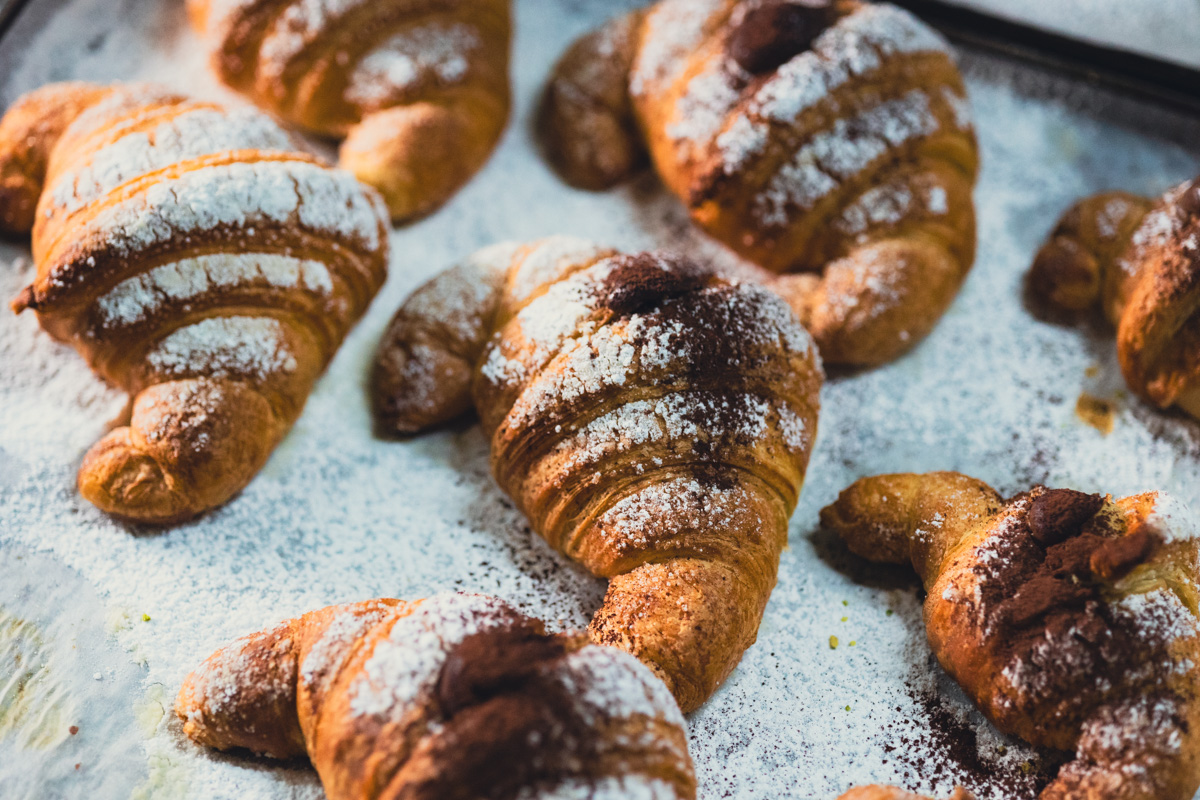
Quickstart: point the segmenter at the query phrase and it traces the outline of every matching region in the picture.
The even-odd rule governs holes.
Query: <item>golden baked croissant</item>
[[[284,119],[319,135],[342,138],[338,164],[382,192],[394,220],[401,220],[429,212],[447,200],[483,166],[501,137],[509,115],[510,0],[340,0],[336,3],[305,0],[187,0],[192,23],[213,42],[213,66],[220,80]]]
[[[682,717],[666,688],[641,663],[616,649],[589,644],[585,635],[546,635],[541,624],[492,597],[447,594],[411,603],[385,599],[328,607],[243,638],[214,654],[186,679],[175,703],[186,734],[198,743],[221,749],[244,748],[280,759],[308,755],[331,800],[454,800],[566,798],[680,800],[695,799],[695,781]]]
[[[729,674],[754,638],[771,590],[815,435],[822,373],[809,337],[782,300],[757,284],[738,284],[677,256],[649,253],[623,256],[576,239],[557,237],[525,245],[496,245],[422,287],[400,309],[380,344],[373,384],[377,421],[386,432],[411,433],[476,408],[491,444],[492,474],[549,544],[610,581],[607,597],[589,627],[593,640],[632,652],[664,679],[685,711],[697,708]]]
[[[975,257],[975,220],[971,194],[979,160],[962,81],[943,39],[906,12],[890,5],[842,0],[663,0],[648,9],[623,17],[572,45],[558,65],[545,93],[539,124],[551,160],[568,182],[593,190],[614,184],[640,163],[644,148],[667,187],[685,203],[693,219],[718,240],[771,273],[795,273],[773,283],[814,336],[826,363],[873,365],[892,360],[926,335],[952,302]]]
[[[1200,535],[1185,505],[1162,493],[1153,492],[1119,499],[1039,486],[1006,502],[985,484],[957,473],[887,475],[859,480],[820,514],[823,524],[841,535],[853,552],[875,561],[912,564],[926,586],[925,619],[929,641],[940,663],[999,729],[1036,745],[1076,752],[1040,796],[1041,800],[1191,800],[1200,783],[1200,629],[1196,615],[1200,598]]]
[[[852,789],[841,796],[838,800],[929,800],[929,798],[895,788],[876,786],[859,787]],[[962,788],[958,788],[947,800],[975,800],[974,795]]]
[[[185,519],[225,502],[251,480],[300,413],[312,385],[387,276],[387,213],[375,192],[310,155],[297,151],[286,133],[260,112],[193,101],[158,87],[55,84],[22,97],[0,124],[0,217],[11,230],[27,230],[31,198],[40,196],[31,237],[38,277],[14,300],[14,310],[33,309],[50,336],[75,348],[102,379],[128,392],[133,401],[124,424],[101,439],[85,457],[78,475],[82,496],[109,513],[133,520],[162,523]]]
[[[1117,329],[1117,345],[1121,369],[1129,386],[1138,396],[1160,408],[1176,406],[1200,420],[1200,250],[1197,245],[1200,229],[1200,178],[1172,189],[1157,202],[1121,192],[1106,193],[1080,201],[1066,213],[1036,257],[1028,280],[1031,293],[1055,309],[1080,312],[1098,306]]]

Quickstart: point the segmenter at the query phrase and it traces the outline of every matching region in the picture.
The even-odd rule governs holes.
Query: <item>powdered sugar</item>
[[[148,365],[166,377],[198,374],[216,377],[241,376],[263,379],[277,372],[291,372],[297,368],[296,358],[288,349],[281,321],[268,317],[221,316],[208,318],[176,330],[168,335],[147,354]]]
[[[661,719],[668,724],[683,728],[686,724],[671,694],[661,680],[635,658],[618,649],[594,645],[588,645],[564,658],[556,670],[556,676],[572,697],[577,700],[576,711],[590,725],[606,719],[618,719],[639,716]]]
[[[101,327],[113,327],[140,322],[174,302],[192,300],[208,293],[262,282],[277,288],[300,288],[321,295],[330,295],[333,290],[332,278],[326,266],[321,262],[270,253],[213,253],[168,263],[123,281],[96,301]]]
[[[444,85],[451,85],[462,81],[468,73],[470,54],[482,44],[477,29],[462,23],[445,24],[437,21],[413,26],[383,41],[362,58],[350,76],[345,96],[349,102],[369,107],[377,106],[410,89],[429,77]]]
[[[1169,544],[1200,538],[1200,529],[1197,525],[1196,518],[1185,500],[1170,493],[1161,491],[1156,493],[1153,510],[1146,518],[1146,525],[1154,530]]]

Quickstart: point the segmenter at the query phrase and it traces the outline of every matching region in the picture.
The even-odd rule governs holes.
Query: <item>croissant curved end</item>
[[[132,440],[130,428],[122,427],[112,431],[93,446],[86,455],[78,474],[78,489],[83,497],[103,511],[120,518],[153,524],[168,524],[185,520],[205,510],[193,506],[179,489],[170,475],[152,457],[138,449]]]

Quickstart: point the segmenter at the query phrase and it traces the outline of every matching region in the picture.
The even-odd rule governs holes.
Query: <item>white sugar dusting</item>
[[[147,363],[163,376],[210,375],[214,377],[245,376],[262,379],[278,372],[291,372],[297,368],[296,357],[288,350],[281,322],[268,317],[221,316],[207,318],[170,333],[147,354]]]
[[[97,300],[101,327],[115,327],[139,322],[178,301],[187,301],[201,297],[210,292],[263,283],[276,288],[299,288],[328,297],[333,291],[332,278],[326,266],[321,262],[272,253],[213,253],[168,263],[123,281]]]
[[[587,782],[577,779],[571,779],[550,789],[530,790],[521,791],[514,800],[675,800],[678,796],[674,786],[662,780],[636,775],[604,778],[597,782]]]
[[[481,45],[477,29],[462,23],[431,22],[413,26],[383,41],[362,58],[350,76],[345,96],[349,102],[366,106],[374,106],[391,99],[431,77],[442,85],[451,85],[461,82],[468,74],[470,54]]]
[[[155,722],[117,726],[136,742],[127,761],[81,760],[56,749],[36,784],[38,795],[77,796],[81,782],[102,772],[146,783],[145,794],[269,800],[319,800],[325,796],[314,772],[210,752],[185,739],[169,708],[184,676],[234,637],[323,606],[383,596],[414,599],[452,590],[493,593],[558,629],[586,627],[605,587],[551,552],[499,492],[489,475],[487,441],[469,424],[399,443],[373,437],[364,383],[379,336],[402,299],[429,278],[487,244],[567,233],[629,251],[665,246],[707,259],[731,258],[690,225],[678,203],[647,175],[632,186],[597,195],[568,189],[549,171],[526,131],[549,68],[574,37],[643,1],[563,2],[517,0],[514,49],[515,109],[508,133],[487,167],[439,213],[392,232],[392,277],[310,396],[300,421],[258,477],[225,508],[167,531],[132,529],[105,516],[80,498],[74,485],[80,456],[121,413],[126,398],[94,379],[81,359],[40,332],[34,315],[0,313],[0,546],[8,565],[44,585],[36,560],[13,560],[13,547],[59,562],[97,590],[85,597],[38,594],[39,602],[108,644],[143,678],[132,691],[86,661],[71,675],[97,693],[81,714],[79,742],[137,704],[166,712]],[[824,388],[819,437],[758,639],[714,699],[687,719],[702,798],[835,798],[853,784],[892,783],[939,798],[966,782],[982,800],[1034,797],[1032,783],[1007,790],[999,779],[1039,769],[1034,750],[996,734],[929,657],[917,590],[853,563],[816,531],[817,511],[860,475],[959,468],[1010,494],[1039,482],[1120,496],[1163,489],[1196,508],[1200,500],[1200,427],[1178,417],[1160,414],[1125,394],[1111,336],[1036,321],[1020,302],[1024,269],[1059,214],[1082,195],[1119,188],[1153,197],[1196,174],[1200,128],[1194,121],[969,53],[962,56],[983,156],[978,190],[979,256],[961,294],[930,337],[909,355],[880,369],[831,377]],[[187,27],[181,3],[132,0],[115,16],[110,0],[27,4],[0,55],[7,101],[51,78],[142,78],[225,98],[205,69],[206,47]],[[933,696],[978,737],[977,752],[989,775],[975,775],[936,734],[924,700]],[[0,295],[10,297],[33,279],[25,246],[0,242]],[[1106,436],[1075,418],[1074,402],[1083,389],[1115,403],[1114,430]],[[28,784],[36,753],[0,758],[0,784],[13,775]],[[113,786],[88,796],[126,800],[131,788]],[[632,777],[608,796],[631,797]],[[128,616],[114,635],[105,615]],[[1073,2],[1082,15],[1101,1]]]

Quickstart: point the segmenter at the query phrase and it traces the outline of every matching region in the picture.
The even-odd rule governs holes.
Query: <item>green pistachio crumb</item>
[[[843,606],[848,606],[848,602],[847,600],[843,600],[842,603]]]
[[[853,647],[857,644],[855,640],[851,640],[849,644],[850,647]]]
[[[840,620],[841,622],[845,622],[848,621],[848,617],[847,616],[843,616]]]
[[[893,609],[887,609],[886,612],[886,616],[891,616],[895,613]]]
[[[829,645],[830,649],[837,649],[838,645],[838,636],[829,636]]]
[[[151,616],[143,612],[142,619],[145,623],[151,621]]]
[[[845,706],[845,711],[847,711],[847,712],[851,711],[851,707],[852,706],[849,705]]]

